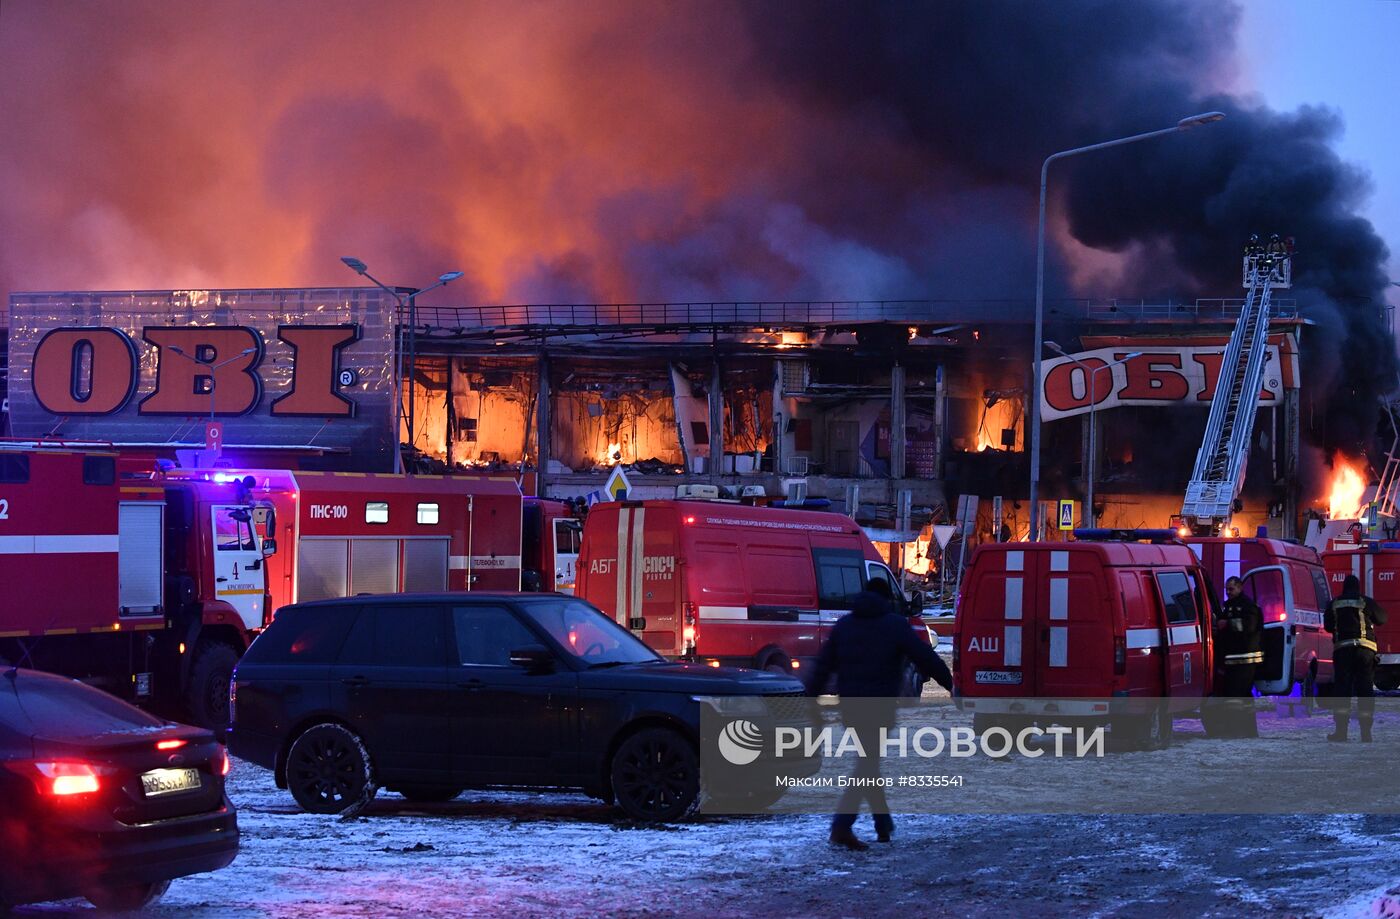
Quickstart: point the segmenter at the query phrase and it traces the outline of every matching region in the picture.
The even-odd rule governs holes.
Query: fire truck
[[[1327,551],[1322,555],[1332,596],[1340,596],[1346,575],[1358,576],[1363,594],[1373,597],[1391,616],[1387,623],[1376,629],[1378,661],[1374,682],[1379,689],[1389,691],[1400,687],[1400,617],[1395,614],[1400,608],[1400,543],[1370,541],[1352,549]]]
[[[750,505],[716,500],[650,500],[597,503],[588,511],[578,561],[577,594],[630,628],[655,651],[670,658],[791,673],[814,659],[830,627],[851,608],[851,598],[873,580],[886,580],[895,596],[903,598],[898,581],[859,526],[851,518],[832,512]],[[933,640],[920,615],[921,600],[901,600],[911,625],[926,640]],[[908,694],[920,686],[912,672],[906,674]]]
[[[207,726],[227,721],[227,690],[233,666],[266,615],[265,566],[276,545],[258,534],[255,517],[275,527],[273,510],[256,506],[245,481],[232,477],[215,480],[170,480],[153,467],[131,468],[108,446],[54,442],[0,443],[0,575],[11,590],[0,611],[0,659],[81,678],[122,697],[161,704]]]
[[[261,469],[174,470],[169,477],[184,482],[247,481],[250,495],[260,504],[274,508],[275,529],[264,529],[261,536],[274,538],[277,549],[266,569],[269,614],[291,603],[369,593],[436,592],[467,589],[519,591],[521,584],[522,493],[514,477],[433,476]]]

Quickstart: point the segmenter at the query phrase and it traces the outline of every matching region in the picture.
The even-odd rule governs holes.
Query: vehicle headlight
[[[691,697],[696,701],[710,705],[720,714],[731,717],[756,716],[762,716],[768,714],[769,710],[762,696],[746,695],[733,695],[731,696],[699,696]]]

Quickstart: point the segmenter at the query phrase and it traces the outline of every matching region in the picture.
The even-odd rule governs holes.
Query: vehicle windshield
[[[661,661],[660,657],[631,633],[583,601],[563,598],[542,600],[521,604],[526,613],[555,639],[569,655],[591,667]]]

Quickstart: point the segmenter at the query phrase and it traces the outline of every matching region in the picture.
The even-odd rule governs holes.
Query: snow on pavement
[[[632,824],[608,806],[577,795],[470,792],[448,804],[416,805],[384,792],[359,820],[303,814],[262,769],[237,761],[229,782],[243,834],[242,852],[230,869],[176,881],[149,917],[294,917],[681,915],[957,916],[961,919],[1014,913],[1056,916],[1295,915],[1400,919],[1400,817],[1356,815],[901,816],[894,844],[856,855],[826,846],[826,817],[808,815],[708,818],[667,828]],[[1262,793],[1278,793],[1287,770],[1257,769],[1257,749],[1245,740],[1220,742]],[[18,908],[16,916],[93,915],[83,902]],[[1154,756],[1192,756],[1190,738],[1182,745]],[[871,836],[868,817],[856,829]]]

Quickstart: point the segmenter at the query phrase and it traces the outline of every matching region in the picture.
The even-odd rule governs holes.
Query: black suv
[[[675,821],[694,812],[700,801],[698,754],[700,696],[801,696],[803,686],[792,677],[771,673],[667,662],[594,606],[563,594],[471,593],[465,594],[363,596],[285,606],[248,650],[234,674],[231,752],[274,772],[275,779],[309,812],[336,813],[367,800],[379,786],[416,801],[447,801],[467,788],[501,787],[575,789],[618,804],[631,818]]]

